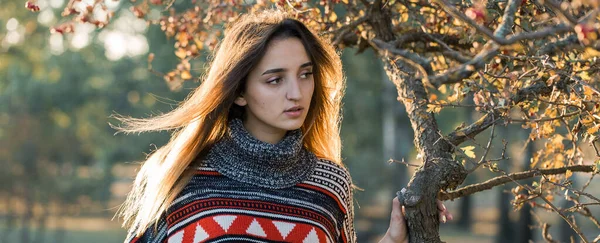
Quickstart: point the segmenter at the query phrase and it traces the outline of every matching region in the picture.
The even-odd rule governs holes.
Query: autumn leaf
[[[446,85],[441,85],[438,89],[442,94],[446,94],[447,90]]]
[[[186,51],[182,48],[179,48],[175,53],[177,57],[181,58],[179,59],[184,59],[187,55]]]
[[[427,112],[439,113],[441,110],[441,106],[433,104],[427,104]]]
[[[336,16],[335,12],[331,12],[330,16],[329,17],[330,22],[336,22],[337,20],[337,14]]]
[[[571,170],[566,170],[565,175],[565,179],[567,179],[571,177],[573,173]]]
[[[476,157],[474,151],[472,150],[476,147],[472,146],[466,146],[461,148],[465,154],[466,155],[470,158],[474,158]]]
[[[191,79],[192,77],[192,76],[189,71],[186,70],[181,73],[181,78],[185,80]]]
[[[587,129],[587,133],[589,134],[593,134],[599,131],[600,127],[600,124],[596,125],[592,127]]]

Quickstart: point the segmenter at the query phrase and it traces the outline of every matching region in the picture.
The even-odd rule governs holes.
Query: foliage
[[[600,52],[598,2],[589,0],[557,1],[518,0],[500,1],[393,0],[385,1],[320,0],[312,2],[296,0],[216,0],[181,3],[174,1],[148,0],[131,3],[130,9],[135,16],[160,27],[166,37],[174,39],[174,53],[180,62],[169,71],[159,73],[151,66],[155,54],[148,55],[149,68],[164,78],[172,89],[177,89],[185,81],[200,76],[202,70],[194,67],[192,61],[200,56],[202,50],[213,50],[221,34],[220,27],[238,18],[240,12],[257,11],[274,6],[293,13],[316,32],[329,39],[340,49],[356,47],[360,53],[369,48],[375,50],[384,63],[387,74],[398,88],[399,100],[404,103],[415,134],[415,145],[424,163],[409,185],[407,200],[409,227],[418,231],[419,215],[412,213],[433,191],[419,187],[419,181],[434,177],[440,183],[433,189],[440,190],[440,198],[450,199],[509,182],[520,185],[513,190],[515,208],[527,203],[540,208],[557,212],[587,242],[575,223],[552,203],[558,192],[567,190],[575,194],[564,193],[566,199],[575,202],[576,207],[569,209],[597,222],[589,212],[588,206],[600,203],[597,198],[583,191],[591,180],[581,189],[571,188],[570,181],[574,172],[598,173],[597,163],[600,153],[597,147],[600,134],[600,96],[598,77]],[[503,151],[498,159],[487,158],[492,144],[506,146],[495,139],[495,126],[517,124],[529,133],[527,145],[543,144],[531,161],[530,170],[519,174],[499,169],[498,164],[508,160]],[[63,12],[64,21],[51,29],[56,33],[73,32],[75,23],[84,22],[103,28],[108,25],[113,15],[102,1],[87,2],[80,0],[70,0]],[[480,118],[472,124],[463,124],[448,134],[441,134],[434,115],[448,109],[475,109]],[[465,177],[461,171],[473,172],[483,167],[499,174],[497,180],[455,190]],[[485,130],[492,130],[487,145],[479,145],[474,138]],[[538,176],[538,181],[531,185],[519,184],[517,180]],[[436,164],[447,169],[448,173],[436,174]],[[35,2],[30,0],[25,6],[33,11],[37,10]],[[438,241],[436,234],[429,241]],[[591,204],[584,203],[582,199],[591,200]],[[411,232],[411,241],[417,239]]]

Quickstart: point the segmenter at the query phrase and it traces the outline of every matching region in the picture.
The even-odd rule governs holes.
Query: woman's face
[[[244,122],[245,128],[253,135],[262,140],[270,140],[269,137],[283,137],[287,131],[297,129],[301,127],[309,110],[314,89],[313,66],[301,41],[297,38],[286,38],[284,39],[275,39],[270,42],[264,55],[257,65],[249,74],[246,81],[246,87],[241,96],[236,98],[235,103],[241,106],[245,106],[246,118]]]

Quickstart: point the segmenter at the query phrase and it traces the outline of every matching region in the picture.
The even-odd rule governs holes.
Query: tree
[[[515,183],[513,205],[518,209],[525,204],[558,213],[585,243],[590,241],[566,213],[579,213],[597,222],[587,207],[600,204],[598,197],[570,185],[574,171],[596,175],[599,170],[597,145],[600,126],[600,105],[597,74],[600,43],[598,39],[598,1],[578,0],[558,2],[554,0],[492,0],[485,2],[435,0],[431,1],[417,0],[338,0],[309,2],[300,0],[227,0],[193,1],[178,4],[174,1],[152,0],[132,3],[131,10],[136,16],[161,27],[167,37],[176,39],[174,53],[181,61],[171,72],[159,73],[174,90],[185,81],[201,74],[194,72],[190,63],[204,50],[212,50],[221,34],[220,27],[237,18],[240,12],[256,11],[273,6],[292,12],[312,29],[329,39],[339,48],[356,48],[358,53],[372,48],[384,64],[385,73],[397,89],[398,99],[404,105],[414,133],[414,143],[422,163],[406,187],[398,195],[405,207],[411,242],[440,242],[435,199],[450,200],[508,183]],[[540,143],[542,148],[535,152],[528,169],[518,172],[503,171],[498,163],[507,163],[506,144],[495,139],[496,126],[515,126],[531,130],[525,144]],[[101,28],[109,24],[112,14],[101,0],[89,5],[77,0],[70,0],[63,13],[67,20],[50,31],[57,33],[74,32],[73,23],[80,22],[89,23]],[[455,109],[473,109],[479,113],[479,119],[471,124],[463,124],[447,134],[441,131],[436,115]],[[480,183],[461,186],[467,174],[486,167],[498,176]],[[559,192],[576,205],[562,210],[553,203],[554,195]],[[484,145],[478,144],[476,136],[487,130],[491,135]],[[492,146],[504,148],[499,158],[488,158]],[[25,6],[35,12],[35,2],[28,1]],[[530,184],[518,182],[531,177],[538,179]],[[465,97],[472,97],[473,105],[466,105]],[[550,239],[547,230],[543,230],[544,238]]]

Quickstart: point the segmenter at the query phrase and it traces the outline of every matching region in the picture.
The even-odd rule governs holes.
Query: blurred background
[[[148,54],[154,53],[153,69],[163,73],[173,69],[178,59],[173,53],[173,44],[156,25],[148,25],[134,16],[121,2],[107,1],[107,5],[116,11],[112,23],[99,31],[88,25],[75,25],[75,34],[63,35],[50,32],[49,27],[55,25],[66,2],[62,0],[39,0],[40,13],[28,12],[22,0],[1,0],[0,13],[0,242],[37,243],[122,242],[126,234],[119,219],[113,217],[119,204],[123,202],[139,164],[153,148],[162,146],[168,139],[169,133],[118,135],[109,125],[111,114],[146,117],[170,110],[200,83],[193,81],[185,82],[180,90],[172,91],[163,78],[148,71]],[[387,229],[392,200],[396,192],[406,185],[415,168],[389,159],[418,164],[413,146],[413,134],[403,106],[396,99],[397,94],[393,85],[386,79],[381,64],[370,50],[356,56],[356,50],[348,49],[342,55],[347,81],[342,132],[344,162],[348,166],[354,181],[363,190],[355,192],[356,226],[359,242],[376,242]],[[445,203],[456,219],[440,226],[442,239],[449,242],[541,242],[540,220],[552,225],[550,231],[558,242],[569,242],[574,233],[558,215],[538,210],[532,211],[526,204],[521,211],[513,210],[511,203],[513,196],[509,191],[512,184]],[[507,171],[521,170],[528,163],[537,144],[526,146],[524,142],[528,135],[519,127],[499,127],[497,135],[507,141],[510,160],[500,165]],[[473,122],[477,117],[466,108],[440,112],[438,118],[442,131],[448,132],[461,124]],[[497,175],[484,168],[470,175],[465,183],[481,182]],[[584,219],[580,226],[592,240],[598,233],[596,226]],[[191,62],[196,74],[202,74],[205,55]],[[573,175],[574,183],[580,186],[589,179],[589,175]],[[500,157],[501,145],[493,147],[488,157]],[[591,183],[588,191],[600,191],[597,180]],[[483,134],[477,139],[484,144],[490,135]],[[593,215],[600,216],[599,207],[591,207]],[[562,205],[561,197],[557,196],[555,203]]]

